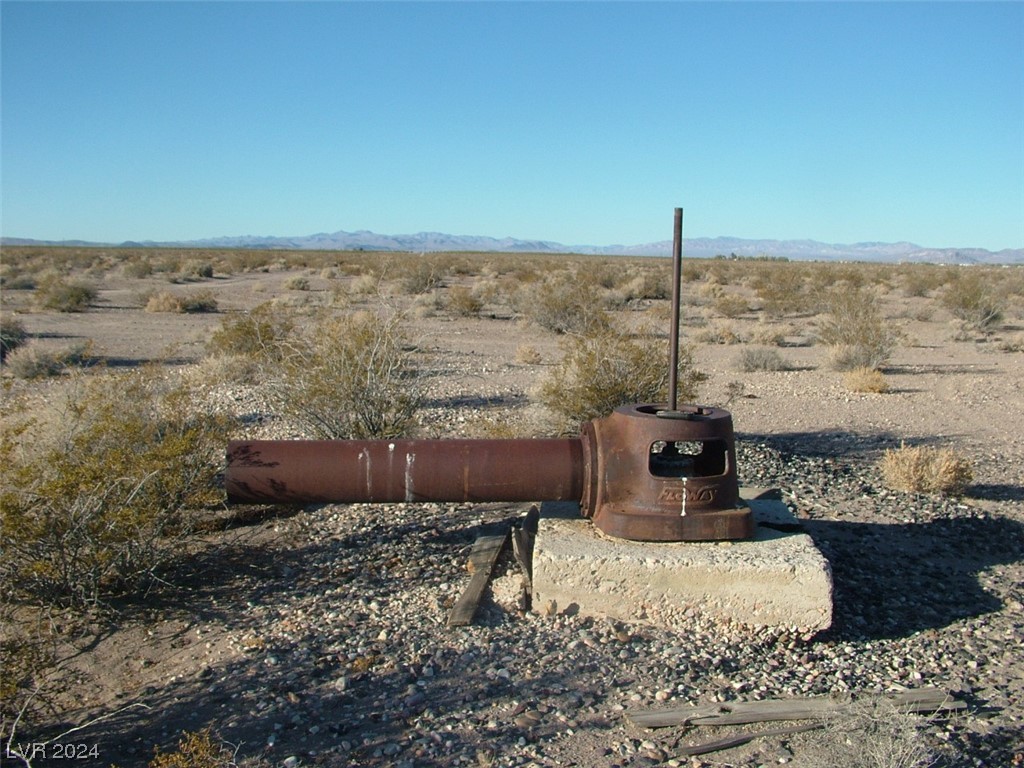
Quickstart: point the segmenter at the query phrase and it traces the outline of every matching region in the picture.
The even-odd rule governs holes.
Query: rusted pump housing
[[[607,534],[625,539],[651,541],[694,541],[750,538],[754,532],[751,512],[739,499],[734,440],[731,414],[723,409],[688,405],[670,411],[658,403],[622,406],[608,417],[585,424],[582,439],[588,457],[587,468],[591,474],[585,483],[581,507],[583,514],[592,518],[595,526]]]
[[[229,502],[284,503],[575,501],[600,530],[617,538],[651,541],[694,541],[748,538],[753,532],[750,510],[739,506],[731,415],[722,409],[686,405],[672,412],[653,404],[623,406],[608,417],[586,423],[579,438],[502,440],[233,441],[229,444],[225,483]]]

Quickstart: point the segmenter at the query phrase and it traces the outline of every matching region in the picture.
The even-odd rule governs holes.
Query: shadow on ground
[[[994,517],[941,519],[922,523],[893,524],[805,520],[805,528],[831,563],[834,585],[834,623],[828,637],[840,640],[899,638],[930,629],[941,629],[955,622],[1002,610],[1003,602],[985,589],[978,579],[983,572],[995,566],[1021,562],[1024,557],[1024,524],[1014,520]]]

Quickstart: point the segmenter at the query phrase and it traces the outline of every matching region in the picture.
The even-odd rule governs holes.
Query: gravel
[[[711,620],[693,605],[679,631],[576,616],[543,616],[520,609],[517,565],[506,555],[473,627],[447,628],[447,612],[467,581],[467,549],[485,526],[520,519],[525,507],[513,504],[330,505],[260,522],[271,543],[257,546],[228,538],[193,562],[193,572],[175,574],[177,589],[191,589],[181,638],[195,659],[158,684],[123,694],[118,706],[141,703],[75,735],[104,743],[104,763],[145,764],[156,741],[172,748],[181,732],[212,724],[219,738],[239,748],[237,755],[283,766],[493,766],[808,765],[822,733],[761,739],[745,748],[697,758],[676,758],[678,745],[718,738],[723,732],[633,728],[622,716],[630,709],[740,700],[880,692],[931,686],[957,691],[971,709],[949,720],[922,721],[921,734],[942,766],[1019,766],[1024,764],[1024,619],[1024,533],[1018,500],[956,500],[885,491],[865,446],[833,436],[816,441],[739,437],[737,443],[741,484],[777,488],[832,564],[835,584],[835,624],[813,638],[787,628],[759,629]],[[280,436],[281,427],[246,388],[224,392],[222,402],[245,415],[255,436]],[[430,415],[435,428],[458,430],[457,417],[440,405]],[[148,621],[182,613],[154,605]]]

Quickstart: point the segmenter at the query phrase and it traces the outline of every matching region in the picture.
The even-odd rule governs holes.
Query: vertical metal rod
[[[668,411],[677,411],[677,384],[680,314],[681,272],[682,250],[682,230],[683,208],[675,208],[674,215],[672,305],[670,335],[668,396]]]

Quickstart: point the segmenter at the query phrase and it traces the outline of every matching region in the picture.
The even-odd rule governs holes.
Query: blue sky
[[[189,239],[225,235],[293,235],[364,229],[391,234],[427,231],[554,240],[566,244],[635,244],[671,238],[672,208],[685,207],[685,236],[813,239],[835,243],[908,240],[928,247],[1024,248],[1024,2],[744,3],[114,2],[5,2],[2,13],[0,149],[3,236],[104,241]]]

